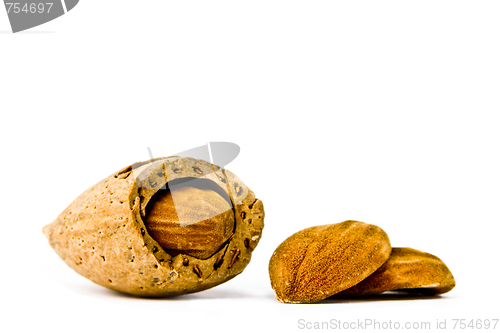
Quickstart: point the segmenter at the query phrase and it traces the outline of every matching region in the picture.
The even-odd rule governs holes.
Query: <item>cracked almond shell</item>
[[[391,252],[390,242],[386,233],[379,227],[361,222],[349,220],[341,223],[311,227],[295,233],[278,246],[270,259],[269,270],[271,285],[276,294],[277,299],[284,303],[312,303],[317,302],[357,284],[375,271],[388,259]]]
[[[455,281],[451,272],[442,260],[431,254],[423,252],[410,248],[393,248],[391,255],[387,261],[374,273],[358,284],[334,296],[337,297],[342,297],[363,296],[379,294],[388,291],[400,291],[414,294],[433,295],[441,294],[451,291],[455,286]]]
[[[264,214],[263,205],[240,179],[231,172],[202,160],[175,157],[159,158],[133,164],[99,182],[84,192],[60,214],[56,220],[44,227],[43,231],[56,253],[76,272],[100,285],[114,290],[139,296],[156,297],[172,296],[202,291],[220,284],[240,274],[250,261],[252,252],[259,242],[262,233]],[[212,182],[229,197],[234,215],[234,228],[231,234],[214,254],[206,259],[200,259],[184,253],[169,255],[148,232],[144,222],[148,202],[167,182],[183,179],[205,179]]]

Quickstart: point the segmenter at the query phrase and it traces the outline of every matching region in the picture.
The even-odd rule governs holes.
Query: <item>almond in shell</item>
[[[173,156],[165,158],[159,158],[130,165],[96,183],[74,200],[54,221],[43,228],[50,245],[66,264],[81,275],[100,285],[114,290],[139,296],[156,297],[172,296],[201,291],[218,285],[240,274],[249,263],[253,249],[257,246],[262,233],[264,215],[263,204],[239,178],[229,171],[202,160]]]

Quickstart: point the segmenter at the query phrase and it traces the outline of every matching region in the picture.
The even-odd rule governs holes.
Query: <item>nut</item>
[[[201,186],[197,187],[191,186],[180,186],[158,191],[149,202],[147,211],[144,221],[148,232],[170,256],[175,256],[181,253],[187,254],[199,259],[206,259],[219,250],[232,234],[234,227],[234,215],[230,203],[214,190]]]
[[[136,163],[127,167],[97,183],[79,196],[61,213],[57,219],[43,228],[44,233],[57,254],[75,271],[99,285],[118,291],[141,296],[156,297],[171,296],[201,291],[216,286],[240,274],[250,261],[252,252],[259,241],[262,233],[264,214],[263,205],[238,177],[229,171],[202,160],[172,156]],[[196,207],[200,208],[200,212],[191,211]],[[177,221],[172,207],[176,207]],[[168,194],[173,198],[169,205]]]
[[[389,257],[391,250],[389,239],[386,233],[379,227],[361,222],[349,220],[341,223],[307,228],[294,234],[280,244],[271,257],[269,265],[269,272],[272,286],[278,300],[284,303],[311,303],[319,301],[357,284],[378,269]]]
[[[409,248],[393,248],[389,259],[374,273],[358,284],[334,296],[337,297],[347,297],[379,294],[388,291],[400,291],[415,294],[435,295],[445,293],[453,289],[455,285],[454,277],[444,262],[434,255]]]

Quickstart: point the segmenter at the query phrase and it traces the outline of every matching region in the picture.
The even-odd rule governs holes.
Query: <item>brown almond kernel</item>
[[[210,189],[187,186],[179,186],[171,189],[158,191],[148,205],[149,209],[145,218],[145,225],[149,233],[162,247],[168,254],[175,256],[180,253],[187,254],[200,259],[206,259],[219,250],[224,243],[231,236],[234,226],[234,214],[228,202],[216,192]]]
[[[307,228],[292,235],[278,246],[271,258],[269,265],[269,272],[272,286],[279,301],[286,303],[311,303],[319,301],[357,284],[378,269],[389,257],[391,250],[389,239],[386,233],[379,227],[361,222],[348,220],[341,223]]]
[[[455,285],[455,281],[453,275],[443,261],[434,255],[409,248],[393,248],[389,258],[380,268],[367,278],[356,285],[334,296],[337,297],[344,297],[359,296],[379,294],[388,291],[399,291],[416,294],[435,295],[445,293],[453,289]]]

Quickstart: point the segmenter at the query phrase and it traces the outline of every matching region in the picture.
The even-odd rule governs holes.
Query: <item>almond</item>
[[[96,183],[74,200],[54,221],[42,229],[49,243],[65,263],[79,274],[100,285],[116,291],[147,297],[165,297],[197,292],[211,288],[232,279],[243,271],[250,261],[252,253],[259,242],[262,234],[264,214],[263,204],[247,186],[232,172],[202,160],[173,156],[165,158],[158,158],[130,165]],[[200,188],[199,183],[211,184]]]
[[[196,187],[196,182],[191,181],[189,186],[180,186],[158,191],[149,202],[147,211],[144,221],[147,231],[161,246],[167,253],[173,256],[183,253],[201,259],[207,259],[221,248],[233,233],[234,225],[234,215],[231,205],[220,195],[215,190],[201,186]]]
[[[455,281],[451,272],[441,259],[431,254],[423,252],[410,248],[393,248],[391,255],[387,261],[375,272],[367,278],[356,285],[334,296],[337,297],[347,297],[379,294],[388,291],[400,291],[409,293],[431,295],[443,294],[453,289],[455,285]]]
[[[292,235],[277,247],[270,260],[269,267],[269,273],[272,287],[278,300],[284,303],[312,303],[317,302],[355,285],[377,270],[389,257],[391,250],[390,242],[386,233],[379,227],[361,222],[349,220],[341,223],[307,228]]]

